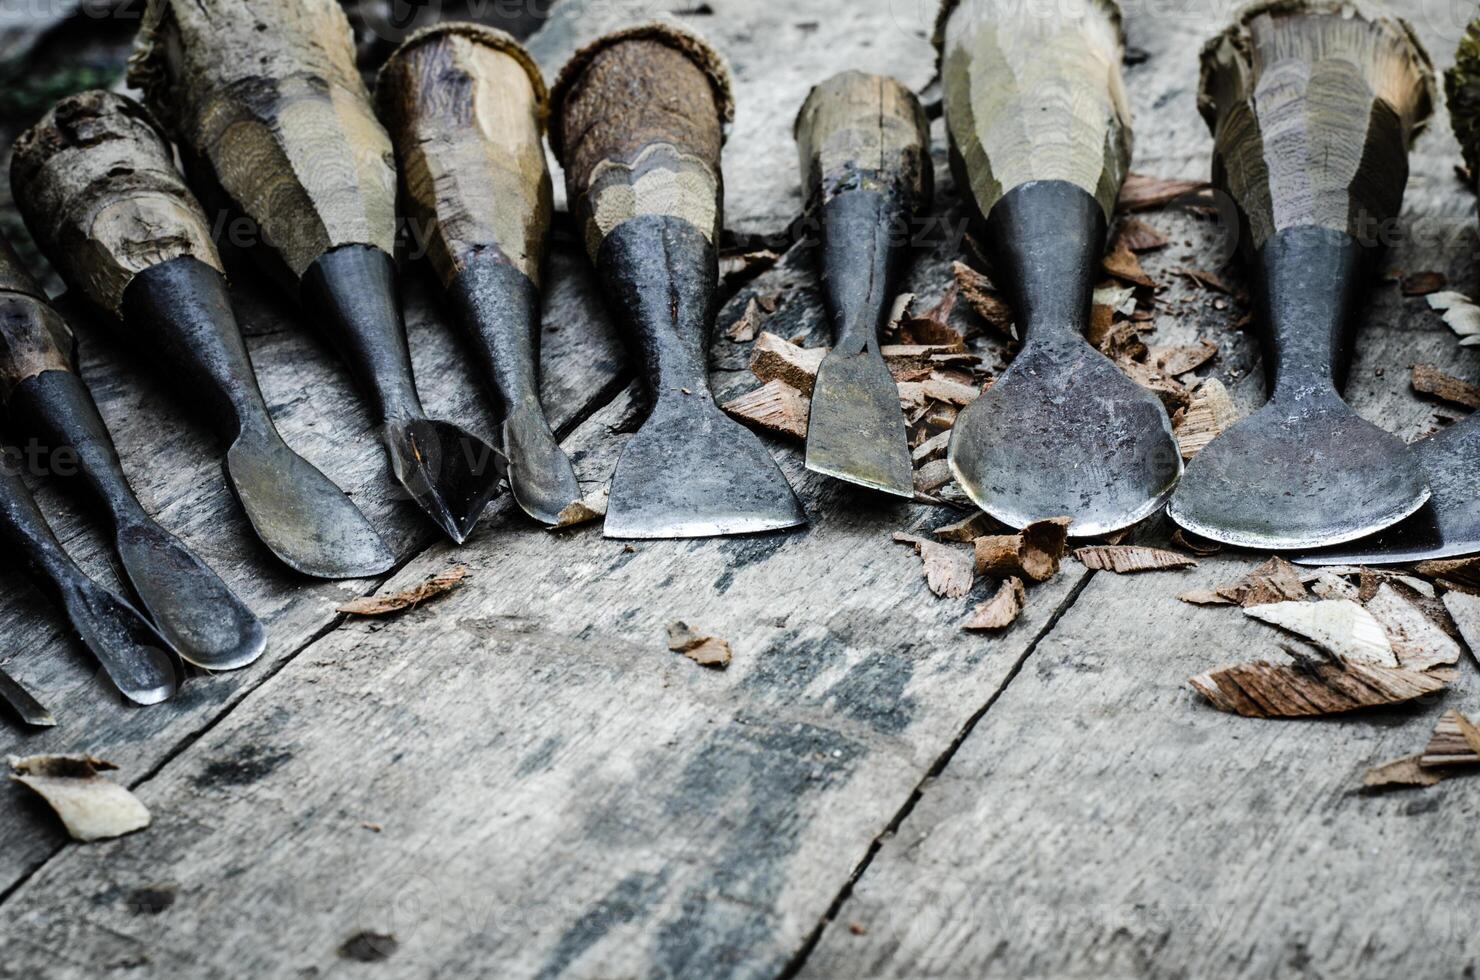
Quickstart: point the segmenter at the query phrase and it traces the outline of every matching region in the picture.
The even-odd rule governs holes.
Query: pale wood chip
[[[1012,310],[998,294],[990,280],[986,276],[960,261],[952,263],[952,272],[961,297],[973,311],[997,333],[1007,340],[1017,340]]]
[[[1413,754],[1395,759],[1370,768],[1366,772],[1363,779],[1364,787],[1371,789],[1378,789],[1407,786],[1418,786],[1425,787],[1434,785],[1446,778],[1443,773],[1423,768],[1420,764],[1421,754]]]
[[[949,428],[940,432],[921,443],[912,451],[912,462],[916,467],[928,462],[946,457],[952,432]]]
[[[1146,357],[1147,364],[1154,369],[1172,377],[1177,377],[1195,370],[1205,364],[1218,354],[1217,345],[1205,339],[1200,339],[1196,345],[1149,346]]]
[[[926,463],[915,471],[914,480],[915,490],[920,493],[931,494],[951,481],[953,476],[946,459],[936,459]]]
[[[1016,575],[1033,582],[1045,581],[1057,573],[1067,544],[1067,528],[1072,521],[1071,517],[1060,517],[1030,523],[1017,534],[989,535],[975,539],[975,565],[978,572],[1004,579]]]
[[[897,331],[900,322],[906,315],[916,295],[912,292],[902,292],[896,296],[891,307],[885,332],[892,335]]]
[[[778,380],[784,382],[804,395],[810,396],[819,366],[827,353],[827,348],[804,348],[768,331],[758,334],[752,351],[750,366],[753,374],[763,382]]]
[[[1205,379],[1195,390],[1187,407],[1174,424],[1174,434],[1184,459],[1189,460],[1215,437],[1237,420],[1237,411],[1232,399],[1225,386],[1216,379]]]
[[[1387,667],[1399,667],[1399,661],[1381,624],[1361,604],[1343,599],[1310,601],[1287,601],[1243,607],[1246,615],[1278,627],[1305,639],[1347,663],[1374,664]]]
[[[924,393],[929,398],[959,406],[968,405],[979,396],[980,390],[975,386],[940,377],[937,372],[923,382]]]
[[[809,398],[795,387],[780,379],[775,379],[765,383],[759,388],[736,397],[721,406],[724,411],[739,421],[768,432],[801,440],[806,438],[810,408]]]
[[[1322,599],[1345,599],[1358,602],[1360,595],[1358,587],[1342,576],[1326,571],[1322,571],[1309,581],[1310,591]]]
[[[1471,653],[1480,658],[1480,597],[1456,591],[1448,591],[1443,597],[1443,603],[1450,617]]]
[[[1102,268],[1108,274],[1123,281],[1147,288],[1155,288],[1156,282],[1143,270],[1135,253],[1122,243],[1102,258]]]
[[[604,517],[607,511],[609,499],[609,487],[604,486],[580,499],[573,502],[560,511],[555,524],[550,526],[549,530],[560,530],[584,524]]]
[[[1234,600],[1230,599],[1219,590],[1215,589],[1201,589],[1199,590],[1191,590],[1177,595],[1177,599],[1190,604],[1199,605],[1235,605]]]
[[[962,627],[966,630],[993,631],[1003,629],[1012,624],[1023,610],[1026,600],[1026,592],[1022,580],[1014,576],[1003,581],[993,597],[977,606],[971,617]]]
[[[1208,189],[1209,185],[1206,181],[1162,178],[1131,171],[1122,184],[1117,202],[1117,211],[1130,212],[1158,209],[1178,199],[1200,194]]]
[[[1480,388],[1444,372],[1433,365],[1425,363],[1417,363],[1412,366],[1411,383],[1415,392],[1430,395],[1445,401],[1473,409],[1480,408]]]
[[[780,253],[767,249],[723,253],[719,258],[719,271],[728,289],[732,291],[753,279],[774,265],[781,258]]]
[[[1143,252],[1159,249],[1169,244],[1169,239],[1158,230],[1146,222],[1132,216],[1122,221],[1116,231],[1112,248],[1121,245],[1134,252]]]
[[[456,565],[432,576],[416,585],[395,593],[357,598],[337,607],[338,612],[353,615],[371,617],[391,615],[411,609],[425,602],[449,592],[465,579],[470,572],[466,565]]]
[[[1383,584],[1365,605],[1366,609],[1381,625],[1401,666],[1416,670],[1425,670],[1438,666],[1458,663],[1461,652],[1459,644],[1441,629],[1417,606],[1402,596],[1389,584]]]
[[[892,536],[896,542],[910,544],[922,558],[923,570],[929,587],[936,595],[951,598],[959,598],[969,593],[974,582],[975,569],[972,552],[903,532],[897,532]]]
[[[1444,289],[1448,282],[1446,275],[1435,271],[1428,271],[1405,274],[1400,281],[1400,288],[1403,295],[1408,296],[1426,296]]]
[[[83,842],[116,838],[148,827],[152,821],[149,811],[128,789],[102,776],[102,772],[117,769],[115,765],[89,755],[39,755],[28,757],[10,757],[11,780],[25,786],[39,795],[57,815],[71,838]]]
[[[1480,342],[1480,310],[1467,295],[1456,291],[1444,291],[1430,294],[1426,299],[1431,308],[1441,312],[1444,321],[1460,339],[1460,345],[1465,346]]]
[[[994,519],[982,512],[977,512],[961,520],[938,528],[932,531],[938,539],[949,541],[971,543],[977,538],[987,535],[998,526]]]
[[[726,669],[732,658],[732,651],[727,641],[721,638],[696,632],[682,621],[675,621],[667,625],[668,646],[671,651],[682,653],[691,660],[703,666],[715,669]]]
[[[726,331],[726,335],[734,342],[743,343],[753,341],[766,317],[757,298],[752,296],[748,301],[741,316],[736,319]]]
[[[1112,313],[1124,316],[1129,316],[1135,311],[1137,303],[1135,286],[1102,285],[1095,288],[1092,295],[1092,302],[1095,307],[1108,307]]]
[[[1217,593],[1228,602],[1242,606],[1262,605],[1284,601],[1299,601],[1308,598],[1306,589],[1298,570],[1290,562],[1278,557],[1272,557],[1237,582],[1217,588]]]
[[[1480,764],[1480,753],[1476,744],[1480,739],[1480,732],[1467,716],[1455,709],[1450,709],[1443,714],[1437,723],[1423,751],[1418,756],[1418,764],[1426,768]]]
[[[1279,665],[1260,661],[1215,669],[1190,679],[1190,685],[1220,710],[1257,718],[1315,716],[1405,702],[1443,690],[1446,684],[1423,672],[1359,663],[1324,663],[1311,666]]]
[[[1115,545],[1082,547],[1074,550],[1074,556],[1089,569],[1125,573],[1178,569],[1196,566],[1197,562],[1190,557],[1173,551],[1141,546]]]

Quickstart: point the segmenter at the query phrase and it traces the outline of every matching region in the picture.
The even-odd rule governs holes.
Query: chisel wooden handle
[[[1065,0],[1051,4],[1024,4],[1015,0],[943,0],[935,39],[940,51],[943,102],[959,186],[968,189],[984,219],[1000,199],[1025,182],[1053,180],[1069,182],[1096,198],[1108,222],[1130,161],[1132,141],[1129,110],[1120,70],[1123,47],[1120,12],[1113,0]]]
[[[1213,180],[1235,200],[1247,223],[1246,247],[1255,252],[1280,231],[1305,225],[1343,232],[1364,243],[1375,243],[1399,210],[1408,174],[1407,153],[1411,139],[1432,111],[1432,74],[1428,59],[1408,26],[1401,19],[1371,17],[1344,4],[1318,2],[1269,5],[1252,10],[1203,48],[1199,108],[1215,134]]]

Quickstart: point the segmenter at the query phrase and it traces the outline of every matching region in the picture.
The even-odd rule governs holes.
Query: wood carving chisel
[[[1252,266],[1255,320],[1262,324],[1270,400],[1261,409],[1222,432],[1194,457],[1168,508],[1181,527],[1223,543],[1262,549],[1310,549],[1351,541],[1385,528],[1420,509],[1431,493],[1419,461],[1402,441],[1358,416],[1339,395],[1351,357],[1353,327],[1382,233],[1397,218],[1407,178],[1408,143],[1431,112],[1431,74],[1427,57],[1406,24],[1341,3],[1282,1],[1245,9],[1229,29],[1204,47],[1199,105],[1214,134],[1213,182],[1233,199],[1241,215],[1241,245]]]
[[[0,669],[0,702],[19,720],[25,725],[35,728],[56,726],[56,720],[45,707],[37,701],[33,695],[4,671]]]
[[[456,424],[428,418],[416,389],[398,293],[394,255],[396,175],[390,139],[376,118],[355,63],[350,23],[336,0],[149,0],[129,76],[144,91],[146,105],[179,145],[186,172],[203,201],[239,212],[257,225],[262,241],[255,253],[299,295],[354,376],[380,427],[396,480],[422,509],[454,542],[464,542],[504,476],[502,455]]]
[[[5,303],[5,349],[0,351],[0,369],[6,376],[4,406],[14,435],[34,441],[58,476],[76,476],[90,499],[107,518],[126,579],[160,631],[184,659],[209,670],[230,670],[253,662],[265,650],[266,634],[262,623],[200,558],[143,509],[120,465],[118,453],[90,393],[76,372],[75,345],[70,330],[17,258],[8,241],[0,240],[0,299]]]
[[[1023,348],[990,389],[959,413],[947,454],[955,479],[985,512],[1014,527],[1057,516],[1071,516],[1071,535],[1100,535],[1134,524],[1159,509],[1181,474],[1181,460],[1168,417],[1157,397],[1131,380],[1085,339],[1109,223],[1131,157],[1132,135],[1120,68],[1124,45],[1119,10],[1111,0],[1069,0],[1041,9],[1006,0],[945,0],[939,20],[943,105],[956,181],[975,206],[995,276],[1012,303]]]
[[[693,537],[765,531],[804,524],[806,514],[760,439],[718,409],[708,383],[707,352],[716,312],[717,240],[722,224],[720,152],[732,106],[727,70],[718,54],[702,38],[668,24],[647,24],[608,34],[577,52],[562,70],[552,93],[551,145],[565,170],[568,200],[613,311],[625,325],[651,396],[651,413],[623,449],[612,482],[604,534],[616,538]]]
[[[66,281],[121,327],[119,333],[159,356],[164,375],[199,407],[228,447],[222,467],[256,534],[282,562],[305,574],[328,578],[367,577],[388,570],[395,556],[343,491],[282,441],[265,404],[230,304],[226,281],[205,215],[175,168],[172,151],[140,105],[112,92],[90,91],[65,98],[15,143],[11,168],[12,192],[35,240]]]
[[[880,353],[879,332],[886,326],[900,265],[911,239],[911,219],[929,204],[933,184],[927,119],[912,91],[893,78],[848,70],[816,86],[805,101],[795,125],[809,210],[819,219],[821,279],[826,308],[834,326],[834,343],[818,369],[811,399],[805,458],[807,469],[902,497],[914,498],[914,474],[898,390]]]
[[[416,247],[425,251],[499,401],[503,446],[512,496],[528,515],[549,525],[582,494],[573,468],[549,426],[539,396],[540,281],[552,210],[552,191],[542,140],[547,108],[546,86],[534,61],[512,37],[500,31],[470,23],[448,23],[415,33],[394,53],[378,75],[376,99],[397,151],[405,207]]]
[[[0,536],[9,563],[25,571],[35,586],[64,612],[78,638],[94,656],[117,689],[131,701],[148,706],[172,698],[179,683],[170,644],[135,608],[88,577],[65,553],[15,468],[17,454],[9,456],[0,467]],[[0,291],[0,322],[8,323],[30,315],[14,307],[10,293]],[[0,344],[11,350],[12,333],[0,325]],[[35,364],[44,363],[49,354],[32,349],[29,354]],[[9,371],[0,371],[0,380],[7,389],[12,383]]]

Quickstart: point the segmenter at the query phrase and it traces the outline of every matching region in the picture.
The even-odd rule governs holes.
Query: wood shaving
[[[811,401],[801,391],[779,378],[767,382],[759,388],[736,397],[721,406],[722,410],[741,422],[774,434],[802,440],[806,438]]]
[[[896,532],[893,536],[894,541],[912,545],[922,558],[924,575],[932,592],[941,597],[958,598],[967,595],[973,586],[975,569],[972,552],[903,532]]]
[[[1431,309],[1441,312],[1444,321],[1460,339],[1460,346],[1468,346],[1480,344],[1480,310],[1468,296],[1456,291],[1444,291],[1430,294],[1426,299]]]
[[[1236,604],[1244,607],[1288,601],[1301,601],[1308,598],[1305,586],[1297,569],[1283,558],[1272,557],[1235,583],[1217,588],[1214,592],[1224,604]]]
[[[1219,353],[1217,345],[1201,338],[1196,345],[1156,346],[1149,346],[1146,357],[1147,363],[1154,369],[1172,377],[1176,377],[1193,371],[1207,363]]]
[[[1401,666],[1416,670],[1427,670],[1436,666],[1457,664],[1461,653],[1459,644],[1441,629],[1418,607],[1400,595],[1391,584],[1382,584],[1372,598],[1366,602],[1365,608],[1381,625]]]
[[[1127,175],[1121,187],[1116,209],[1123,212],[1135,212],[1161,208],[1181,198],[1200,195],[1210,187],[1206,181],[1169,179],[1132,172]]]
[[[1195,605],[1233,605],[1233,601],[1229,599],[1216,589],[1197,589],[1178,594],[1176,598],[1180,601]]]
[[[1400,288],[1403,296],[1425,296],[1442,290],[1447,284],[1447,278],[1443,273],[1431,271],[1412,273],[1403,276],[1400,281]]]
[[[963,629],[974,631],[992,631],[1004,629],[1015,621],[1023,610],[1026,600],[1026,591],[1021,579],[1014,576],[1003,581],[993,597],[977,606],[969,620],[963,625]]]
[[[1311,601],[1288,601],[1244,606],[1245,615],[1278,627],[1309,641],[1348,664],[1359,663],[1391,667],[1400,667],[1399,661],[1381,624],[1361,604],[1343,599]]]
[[[773,266],[781,257],[779,253],[768,249],[760,249],[740,252],[729,252],[722,254],[719,259],[719,270],[728,292],[732,293]]]
[[[726,669],[732,658],[732,651],[727,641],[718,637],[698,633],[681,621],[675,621],[667,625],[668,647],[671,651],[681,653],[702,666],[714,669]]]
[[[604,517],[607,511],[609,499],[609,487],[603,487],[568,505],[558,513],[556,523],[550,526],[549,530],[560,530],[584,524]]]
[[[976,386],[966,384],[933,375],[923,382],[923,390],[926,397],[958,406],[968,405],[978,397],[980,392]]]
[[[1193,558],[1173,551],[1141,546],[1116,545],[1083,547],[1075,550],[1074,555],[1086,568],[1124,574],[1148,571],[1181,569],[1196,566],[1197,562]]]
[[[960,261],[952,263],[952,271],[959,295],[974,312],[998,334],[1008,340],[1017,340],[1012,310],[998,294],[991,282],[986,276]]]
[[[1067,529],[1072,519],[1068,517],[1058,517],[1031,523],[1016,534],[982,536],[975,540],[975,567],[978,572],[1004,579],[1013,576],[1019,576],[1033,582],[1045,581],[1057,573],[1067,544]]]
[[[1190,685],[1219,710],[1256,718],[1316,716],[1340,713],[1370,707],[1402,703],[1443,690],[1446,684],[1426,673],[1362,663],[1320,664],[1309,667],[1256,662],[1215,669],[1190,679]]]
[[[1205,290],[1212,291],[1228,295],[1232,295],[1230,288],[1217,276],[1212,273],[1194,268],[1180,268],[1173,271],[1182,275],[1195,285]]]
[[[1480,387],[1475,386],[1442,371],[1432,364],[1418,363],[1412,366],[1411,384],[1415,392],[1432,396],[1448,402],[1472,409],[1480,408]]]
[[[1421,753],[1401,757],[1368,769],[1364,775],[1363,783],[1366,788],[1377,789],[1411,786],[1425,787],[1434,785],[1443,780],[1444,774],[1423,768],[1420,764]]]
[[[41,796],[57,815],[71,838],[83,842],[116,838],[148,827],[152,821],[149,811],[128,789],[105,778],[100,773],[117,769],[115,765],[89,755],[39,755],[25,758],[10,757],[11,780],[25,786]]]
[[[978,537],[986,536],[998,526],[994,519],[982,512],[977,512],[968,517],[956,522],[937,528],[933,532],[938,539],[948,541],[971,543]]]
[[[1112,313],[1127,316],[1134,312],[1136,305],[1135,287],[1123,287],[1110,285],[1097,287],[1092,294],[1093,306],[1108,307]]]
[[[1169,415],[1174,415],[1189,408],[1192,400],[1192,394],[1188,388],[1171,376],[1148,364],[1122,357],[1115,360],[1117,366],[1136,383],[1155,394],[1162,402]]]
[[[1474,593],[1480,592],[1480,554],[1469,557],[1418,562],[1413,568],[1417,573],[1444,582],[1450,587]]]
[[[726,334],[733,342],[742,343],[753,341],[766,317],[757,298],[752,296],[748,301],[741,316],[726,330]]]
[[[819,366],[828,352],[828,348],[803,348],[771,332],[762,332],[757,336],[752,350],[750,366],[753,374],[764,383],[778,379],[804,395],[810,396]]]
[[[1169,243],[1169,239],[1150,224],[1137,218],[1131,217],[1123,220],[1116,231],[1112,245],[1112,251],[1121,246],[1138,253],[1160,249]]]
[[[953,477],[947,459],[937,459],[926,463],[915,472],[914,479],[914,486],[917,493],[931,494],[952,481]]]
[[[351,615],[370,617],[390,615],[411,609],[425,602],[449,592],[463,581],[469,572],[466,565],[456,565],[437,574],[416,585],[395,593],[357,598],[337,607],[337,611]]]
[[[1121,243],[1102,258],[1102,268],[1108,274],[1120,280],[1147,288],[1154,288],[1157,284],[1143,269],[1134,252]]]
[[[916,467],[928,462],[946,457],[951,435],[951,431],[947,429],[927,439],[912,450],[912,462]]]
[[[1319,597],[1325,599],[1345,599],[1358,602],[1360,595],[1358,587],[1342,576],[1324,570],[1309,582],[1310,591]]]
[[[1085,337],[1096,349],[1118,363],[1139,361],[1147,356],[1148,348],[1141,338],[1141,326],[1132,321],[1115,321],[1113,312],[1109,307],[1097,305],[1092,308],[1091,322]]]
[[[1462,638],[1472,654],[1480,658],[1480,597],[1456,591],[1448,591],[1443,598],[1443,604]]]
[[[936,304],[918,316],[906,316],[900,320],[898,328],[899,341],[906,344],[963,345],[964,339],[961,333],[948,324],[960,292],[954,280],[946,289]]]
[[[1179,528],[1171,535],[1171,542],[1175,545],[1194,554],[1202,556],[1208,556],[1220,553],[1225,549],[1222,543],[1210,540]]]
[[[1451,708],[1441,716],[1425,748],[1419,757],[1419,765],[1426,767],[1480,764],[1480,730],[1465,714]]]

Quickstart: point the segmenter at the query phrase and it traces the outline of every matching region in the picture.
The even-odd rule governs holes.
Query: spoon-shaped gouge
[[[536,64],[512,36],[472,23],[448,23],[413,34],[391,57],[377,77],[377,101],[396,148],[404,190],[403,200],[417,249],[425,249],[489,381],[498,395],[510,489],[521,508],[536,520],[555,525],[562,511],[581,496],[576,474],[548,424],[539,397],[540,277],[552,211],[551,185],[542,142],[547,92]]]
[[[1132,154],[1129,115],[1120,70],[1123,46],[1119,10],[1111,0],[1070,0],[1048,5],[1026,5],[1010,0],[945,0],[939,20],[943,105],[957,181],[978,210],[995,274],[1015,309],[1023,348],[993,386],[958,415],[949,446],[949,463],[958,482],[984,511],[1015,527],[1059,515],[1071,516],[1070,534],[1087,537],[1129,526],[1158,510],[1181,474],[1181,460],[1168,417],[1156,396],[1136,384],[1084,339],[1110,217]]]
[[[4,404],[13,430],[47,450],[57,475],[75,475],[110,523],[114,545],[130,584],[162,633],[182,657],[208,670],[238,669],[258,658],[265,649],[266,635],[262,623],[201,559],[149,515],[138,501],[120,465],[117,452],[89,391],[75,371],[74,343],[70,331],[21,264],[7,241],[0,240],[0,302],[4,302],[4,343],[0,347],[0,369],[6,376]]]
[[[355,63],[353,40],[347,18],[336,0],[150,0],[129,75],[144,90],[147,106],[179,144],[189,178],[205,198],[220,201],[256,223],[270,266],[294,287],[348,367],[380,425],[394,475],[413,500],[455,542],[465,540],[504,476],[503,456],[460,426],[428,418],[416,390],[398,295],[394,258],[396,176],[391,142],[373,112]]]
[[[223,469],[256,534],[286,565],[306,574],[329,578],[367,577],[392,566],[394,556],[366,519],[337,486],[282,441],[265,404],[231,308],[222,267],[203,212],[174,167],[172,151],[142,109],[130,99],[109,92],[91,91],[65,98],[17,141],[12,158],[12,191],[32,233],[56,270],[129,336],[160,356],[168,378],[198,404],[228,447]]]
[[[652,412],[624,448],[613,477],[604,534],[616,538],[696,537],[764,531],[803,524],[806,515],[760,439],[718,410],[708,382],[707,351],[716,311],[717,239],[722,224],[720,158],[724,122],[732,115],[727,74],[719,55],[701,38],[666,24],[648,24],[609,34],[578,52],[562,71],[552,94],[552,144],[565,169],[569,201],[614,312],[624,322],[651,395]]]
[[[1408,143],[1430,112],[1432,82],[1427,58],[1406,24],[1339,3],[1283,0],[1243,10],[1232,27],[1204,48],[1200,106],[1215,135],[1213,179],[1238,205],[1243,225],[1242,244],[1253,265],[1256,319],[1264,325],[1268,404],[1223,432],[1194,457],[1168,508],[1182,527],[1223,543],[1267,549],[1310,549],[1351,541],[1390,526],[1419,509],[1431,495],[1422,467],[1405,443],[1361,418],[1339,395],[1351,354],[1353,326],[1381,236],[1398,214],[1406,181]]]
[[[819,367],[811,399],[805,462],[809,469],[898,496],[914,497],[913,469],[897,387],[880,354],[878,334],[886,324],[900,263],[912,238],[911,218],[929,203],[932,187],[928,124],[919,101],[911,91],[893,78],[848,71],[826,80],[811,91],[799,114],[795,128],[809,208],[820,218],[822,284],[826,306],[835,328],[834,344]]]

